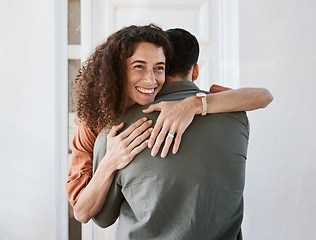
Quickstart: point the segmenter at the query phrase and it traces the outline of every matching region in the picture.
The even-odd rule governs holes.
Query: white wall
[[[59,239],[61,230],[57,221],[60,216],[59,207],[59,187],[58,182],[59,174],[58,163],[59,145],[58,141],[59,135],[57,127],[59,122],[58,89],[58,57],[57,40],[58,36],[57,1],[51,0],[42,1],[38,0],[25,1],[21,0],[12,1],[6,0],[0,2],[0,23],[1,27],[0,50],[0,74],[1,78],[0,97],[1,116],[0,121],[0,159],[1,163],[0,186],[1,197],[0,212],[0,240],[15,239]]]
[[[316,148],[316,101],[315,97],[316,81],[316,34],[313,26],[316,21],[316,2],[312,0],[240,0],[240,46],[241,86],[255,86],[268,88],[274,94],[275,100],[267,109],[250,112],[251,130],[246,181],[244,235],[246,240],[274,239],[279,240],[316,239],[316,220],[315,216],[316,190],[315,184],[316,168],[314,149]],[[59,160],[62,133],[60,124],[63,120],[60,111],[64,104],[60,104],[60,91],[61,85],[59,69],[58,22],[61,13],[57,3],[61,1],[48,0],[44,1],[2,0],[0,4],[0,24],[1,28],[0,49],[0,74],[1,78],[0,97],[0,133],[1,168],[0,181],[0,239],[63,239],[63,227],[67,227],[60,215],[64,198],[60,192],[63,183]]]
[[[316,17],[316,2],[312,0],[240,0],[240,46],[241,86],[255,86],[268,88],[274,94],[274,101],[267,109],[252,112],[248,115],[251,122],[251,134],[250,139],[246,181],[244,235],[246,240],[261,240],[272,239],[279,240],[316,239],[316,219],[315,215],[316,193],[316,159],[315,155],[316,143],[316,93],[316,33],[315,29]]]

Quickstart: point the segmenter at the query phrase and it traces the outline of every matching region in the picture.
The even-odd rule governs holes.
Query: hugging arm
[[[150,127],[153,121],[147,121],[147,118],[142,118],[134,123],[121,133],[117,134],[123,127],[123,123],[117,126],[113,126],[107,137],[107,150],[98,167],[90,181],[87,185],[81,192],[76,203],[73,206],[75,218],[82,223],[86,223],[101,210],[106,198],[116,171],[123,168],[132,161],[135,156],[145,148],[147,147],[147,140],[144,140],[149,137],[152,129]]]
[[[165,158],[174,139],[174,144],[172,150],[174,154],[178,151],[183,133],[193,120],[194,116],[202,113],[202,104],[201,99],[195,96],[192,96],[180,101],[168,102],[161,102],[156,104],[150,105],[147,109],[143,110],[145,114],[155,111],[161,111],[153,131],[149,140],[148,146],[152,149],[151,156],[156,156],[164,140],[165,140],[165,143],[160,156]],[[206,98],[207,102],[207,113],[233,112],[240,111],[248,111],[266,107],[273,99],[273,97],[267,89],[261,88],[240,88],[240,89],[224,91],[211,94],[208,94]],[[175,136],[173,140],[172,134]]]

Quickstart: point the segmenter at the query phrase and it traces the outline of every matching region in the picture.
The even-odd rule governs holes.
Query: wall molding
[[[89,0],[81,0],[81,61],[84,62],[90,55],[93,51],[94,34],[93,17],[93,1]]]
[[[68,59],[71,60],[80,60],[81,58],[81,45],[68,45]]]
[[[220,63],[219,61],[220,74],[219,78],[222,85],[228,86],[234,88],[239,88],[240,84],[239,75],[239,0],[220,0],[219,3],[219,54]]]
[[[115,24],[117,20],[117,15],[120,10],[128,9],[129,10],[138,10],[146,12],[151,10],[160,11],[189,11],[196,14],[195,19],[191,20],[197,23],[196,29],[199,30],[195,34],[201,44],[209,41],[209,22],[210,24],[209,1],[211,0],[172,0],[174,1],[166,0],[107,0],[106,5],[107,13],[106,11],[104,22],[106,23],[104,27],[105,29],[105,37],[117,30]],[[120,28],[124,26],[119,26]]]
[[[67,166],[68,152],[68,66],[68,58],[67,54],[68,42],[68,31],[67,27],[68,17],[68,9],[67,2],[59,0],[55,2],[55,47],[56,51],[55,60],[55,132],[55,176],[56,182],[55,186],[56,196],[56,239],[67,240],[68,238],[68,201],[65,190],[65,183],[67,179],[67,174],[68,170]]]

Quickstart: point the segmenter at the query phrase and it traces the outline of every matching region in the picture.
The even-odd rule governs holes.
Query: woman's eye
[[[156,67],[156,70],[160,71],[164,71],[165,70],[163,66],[158,66],[160,67]]]
[[[143,66],[141,65],[135,65],[134,68],[141,69],[143,69]]]

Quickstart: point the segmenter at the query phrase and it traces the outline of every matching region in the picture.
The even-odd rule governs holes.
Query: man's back
[[[170,153],[166,159],[150,156],[150,150],[146,149],[135,157],[133,161],[125,168],[117,172],[105,204],[101,211],[94,219],[97,224],[105,227],[104,220],[110,218],[116,219],[119,208],[120,217],[117,235],[117,239],[221,239],[225,240],[236,239],[239,233],[243,212],[243,196],[245,165],[249,134],[247,117],[244,112],[233,113],[211,114],[203,117],[197,116],[183,135],[179,151],[176,155]],[[192,95],[199,91],[190,83],[177,83],[167,84],[158,100],[175,100]],[[142,116],[141,111],[143,107],[135,106],[126,113],[122,120],[128,125]],[[105,136],[100,136],[96,143],[95,151],[99,153],[104,143]],[[153,113],[147,117],[156,119],[157,113]],[[96,154],[96,158],[100,160],[102,157]]]

